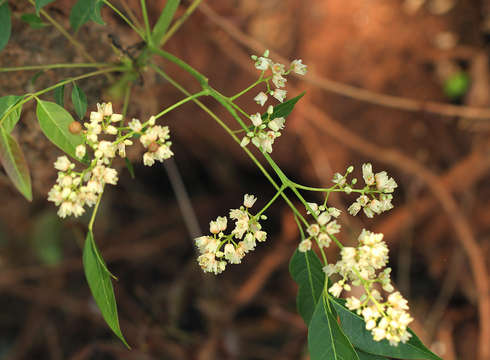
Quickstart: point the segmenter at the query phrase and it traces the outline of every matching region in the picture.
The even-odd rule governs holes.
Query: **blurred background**
[[[273,157],[294,181],[311,186],[330,186],[333,173],[354,164],[356,177],[363,162],[371,161],[376,171],[386,170],[399,183],[394,202],[396,208],[373,219],[345,216],[345,209],[356,199],[352,196],[331,196],[331,205],[343,210],[342,241],[353,245],[362,226],[384,234],[390,248],[390,264],[396,286],[408,300],[415,320],[412,327],[427,345],[444,359],[477,359],[478,349],[488,356],[490,340],[490,309],[487,261],[490,254],[490,143],[489,75],[490,3],[486,0],[205,0],[165,47],[208,76],[213,87],[230,96],[246,87],[258,77],[249,56],[270,49],[274,60],[301,58],[308,65],[309,76],[288,81],[289,98],[307,91],[287,120],[286,129],[274,145]],[[133,350],[128,352],[109,331],[92,300],[82,269],[81,253],[88,217],[61,221],[46,195],[57,177],[52,165],[61,152],[45,139],[36,123],[34,103],[24,105],[21,119],[14,133],[24,150],[32,173],[34,200],[30,204],[13,188],[3,171],[0,175],[0,340],[0,359],[210,359],[306,359],[306,329],[295,309],[296,287],[288,272],[288,262],[300,238],[288,206],[279,200],[267,212],[268,241],[219,276],[203,274],[197,264],[192,236],[208,233],[208,222],[240,205],[246,192],[258,195],[257,210],[274,195],[273,189],[248,158],[212,119],[191,102],[165,116],[173,140],[174,161],[149,168],[142,166],[142,147],[134,146],[129,154],[137,176],[133,180],[122,162],[116,165],[121,172],[118,187],[107,187],[95,227],[95,238],[112,272],[120,278],[115,287],[121,327]],[[27,1],[9,1],[14,17],[12,38],[0,56],[0,67],[85,61],[53,27],[33,29],[19,19],[22,14],[34,12]],[[106,7],[102,13],[107,26],[89,23],[75,36],[99,62],[118,60],[111,48],[111,36],[126,48],[138,42],[138,37]],[[127,117],[144,119],[183,98],[179,92],[148,69],[134,87]],[[44,88],[84,70],[0,73],[0,96],[19,95]],[[117,112],[123,104],[110,96],[108,79],[100,77],[78,82],[87,95],[90,112],[98,101],[113,101]],[[68,29],[68,14],[75,1],[57,0],[45,9]],[[182,213],[170,178],[181,178],[193,208]],[[160,64],[191,92],[199,90],[194,80],[167,62]],[[155,22],[166,0],[149,1],[151,20]],[[260,111],[249,94],[238,100],[249,113]],[[127,6],[139,15],[137,0],[113,1],[120,10]],[[230,117],[211,99],[203,101],[231,125]],[[190,3],[183,0],[176,16],[182,15]],[[308,201],[322,201],[312,193],[305,195]],[[334,259],[337,250],[332,246],[327,255]]]

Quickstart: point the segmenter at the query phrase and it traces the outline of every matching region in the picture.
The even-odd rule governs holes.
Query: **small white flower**
[[[272,120],[268,123],[268,127],[272,130],[277,132],[278,131],[283,129],[284,128],[285,118],[283,117],[279,117]]]
[[[256,102],[262,106],[264,105],[268,98],[266,94],[264,92],[260,92],[254,99]]]
[[[244,136],[246,137],[243,137],[241,143],[240,142],[241,147],[246,147],[250,142],[250,138],[248,136]]]
[[[261,125],[262,123],[262,118],[260,113],[257,113],[252,115],[251,114],[250,118],[254,126],[257,127]]]
[[[155,124],[156,119],[155,116],[151,116],[149,120],[148,121],[149,126],[154,126]]]
[[[55,169],[65,172],[66,171],[70,168],[72,164],[66,156],[60,156],[62,157],[58,157],[56,162],[54,164]]]
[[[309,238],[304,240],[299,244],[298,249],[301,253],[302,252],[310,251],[311,249],[312,244],[310,239]]]
[[[123,115],[121,114],[112,114],[111,117],[111,122],[118,122],[122,120],[123,120]]]
[[[76,156],[81,159],[85,156],[86,152],[86,148],[85,145],[81,144],[76,147],[75,152]]]
[[[331,216],[327,211],[323,212],[318,216],[317,220],[320,225],[323,226],[329,222],[331,218]]]
[[[356,200],[350,207],[349,205],[348,211],[350,215],[356,216],[359,212],[361,209],[361,205]]]
[[[90,115],[90,121],[93,122],[97,123],[102,121],[103,119],[103,113],[97,112],[91,112]]]
[[[276,88],[280,88],[285,87],[285,83],[287,82],[287,79],[281,75],[279,74],[274,74],[272,78],[272,81]]]
[[[278,89],[278,88],[271,92],[271,94],[272,96],[282,103],[284,100],[286,96],[287,92],[286,90]]]
[[[245,207],[250,208],[254,205],[257,199],[254,195],[245,194],[244,197],[244,201],[243,203]]]
[[[116,127],[112,125],[109,125],[105,130],[106,133],[112,135],[117,135],[118,131]]]
[[[294,72],[300,75],[305,75],[307,71],[307,66],[303,64],[301,59],[297,59],[292,61],[290,66],[293,72]]]
[[[143,164],[146,166],[151,166],[155,163],[154,158],[152,154],[148,152],[145,152],[143,156]]]
[[[366,163],[362,165],[362,170],[363,178],[366,184],[369,185],[374,185],[375,181],[374,175],[372,170],[372,166],[370,163]]]
[[[285,73],[285,67],[283,64],[277,63],[273,63],[271,66],[271,71],[272,71],[274,75],[279,75],[279,76]]]
[[[271,61],[266,57],[260,57],[256,60],[255,65],[255,67],[259,70],[263,71],[267,70],[271,63]]]
[[[132,131],[136,132],[140,132],[142,129],[142,125],[140,121],[140,120],[133,118],[129,123],[128,125]]]
[[[343,287],[338,283],[340,282],[337,282],[333,284],[328,290],[334,297],[339,297],[343,289]]]

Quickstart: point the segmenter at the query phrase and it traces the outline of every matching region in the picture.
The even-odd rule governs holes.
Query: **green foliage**
[[[101,0],[97,0],[93,6],[93,10],[90,19],[98,24],[103,25],[105,25],[105,23],[102,18],[101,15],[101,10],[104,5],[103,1]]]
[[[449,98],[454,99],[460,98],[466,94],[468,90],[470,83],[470,78],[466,72],[457,72],[446,79],[444,86],[444,92]]]
[[[121,331],[118,318],[116,302],[110,274],[97,248],[91,231],[89,229],[85,242],[83,253],[83,264],[86,278],[93,297],[105,321],[117,337],[129,348],[129,347]]]
[[[100,11],[103,4],[102,0],[78,0],[72,8],[70,14],[69,18],[71,27],[74,31],[78,31],[80,27],[90,20],[100,24],[104,24],[100,14]]]
[[[438,356],[434,354],[428,349],[424,345],[416,335],[410,330],[412,337],[405,343],[399,343],[398,346],[391,346],[387,340],[378,341],[374,341],[371,332],[366,329],[364,319],[355,313],[349,310],[343,305],[343,301],[339,299],[332,299],[331,303],[340,319],[340,322],[344,331],[356,348],[358,348],[368,353],[382,356],[386,356],[401,359],[418,359],[441,360]]]
[[[54,1],[55,0],[35,0],[35,2],[36,14],[39,15],[40,10],[45,6]]]
[[[170,24],[179,5],[180,0],[168,0],[165,7],[161,13],[159,18],[153,29],[152,34],[152,41],[155,46],[158,46],[163,38]]]
[[[389,360],[386,358],[381,356],[370,354],[358,349],[355,349],[356,352],[360,360]]]
[[[63,85],[55,88],[53,93],[54,99],[57,104],[62,107],[64,106],[64,93],[65,85]]]
[[[75,111],[80,119],[82,120],[87,110],[87,99],[85,94],[82,89],[75,84],[73,84],[73,86],[71,96],[72,102],[74,106]]]
[[[292,111],[297,102],[304,96],[305,92],[304,92],[299,95],[289,100],[274,107],[273,113],[270,117],[271,120],[275,118],[282,117],[287,117]],[[266,113],[262,115],[262,119],[266,119],[268,115],[267,113]]]
[[[72,134],[69,130],[69,126],[74,120],[72,116],[63,108],[55,103],[38,99],[38,103],[36,112],[41,129],[47,138],[54,144],[74,159],[78,159],[75,152],[76,147],[84,142],[81,134]]]
[[[8,176],[19,191],[28,201],[32,201],[32,192],[30,175],[27,163],[21,149],[16,141],[1,125],[0,127],[0,160]]]
[[[32,239],[33,247],[38,258],[46,265],[56,265],[62,260],[61,225],[61,220],[53,211],[48,211],[43,213],[35,219],[33,232],[32,233]]]
[[[8,111],[16,104],[22,99],[22,96],[8,95],[8,96],[0,97],[0,119],[3,119],[1,125],[7,133],[11,133],[20,118],[21,112],[21,107],[16,108],[15,110],[10,112],[4,120],[3,118]]]
[[[312,360],[360,360],[351,343],[342,330],[338,323],[336,318],[329,307],[328,299],[323,295],[317,303],[314,313],[308,328],[308,347],[310,354]]]
[[[0,0],[0,51],[6,46],[9,40],[11,33],[11,15],[7,0]]]
[[[38,15],[30,13],[25,14],[21,15],[21,20],[27,23],[31,27],[34,29],[39,29],[48,26],[48,24],[42,21],[42,20]]]
[[[325,281],[325,273],[323,272],[321,263],[318,257],[313,251],[301,252],[296,250],[290,261],[289,268],[290,273],[295,282],[298,284],[297,307],[299,313],[307,325],[309,324],[315,310],[318,300],[323,292]]]

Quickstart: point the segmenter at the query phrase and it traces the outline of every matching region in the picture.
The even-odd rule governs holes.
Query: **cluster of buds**
[[[250,141],[263,152],[272,153],[272,145],[277,137],[281,136],[280,130],[284,129],[285,117],[278,117],[272,118],[273,112],[273,107],[270,105],[264,118],[259,112],[250,116],[250,119],[252,123],[252,128],[241,141],[241,146],[244,147],[248,145]]]
[[[340,214],[340,210],[333,207],[328,208],[323,205],[319,205],[315,203],[308,203],[307,213],[313,213],[317,222],[308,226],[307,231],[309,237],[303,240],[299,245],[298,250],[304,252],[311,250],[312,244],[312,240],[315,240],[320,248],[328,248],[331,242],[331,236],[340,232],[341,225],[335,220]]]
[[[122,157],[126,157],[126,147],[134,143],[129,139],[136,134],[140,134],[140,141],[147,150],[142,159],[145,165],[151,166],[155,160],[162,161],[173,155],[170,149],[169,132],[167,127],[155,126],[155,118],[151,117],[147,123],[141,124],[139,120],[133,118],[128,127],[122,127],[123,114],[113,113],[112,103],[97,104],[97,111],[91,112],[89,122],[84,123],[85,130],[82,132],[82,127],[77,121],[69,125],[69,132],[82,134],[84,143],[76,147],[75,154],[80,160],[87,159],[87,148],[92,149],[93,155],[89,167],[80,172],[74,171],[75,165],[65,156],[59,157],[53,166],[59,171],[57,181],[48,194],[48,200],[59,206],[58,215],[63,218],[71,215],[78,217],[85,212],[84,205],[90,207],[96,204],[98,197],[102,194],[105,184],[117,185],[118,175],[116,170],[110,167],[117,154]]]
[[[286,76],[293,72],[294,72],[300,75],[305,75],[307,70],[307,66],[303,64],[301,59],[295,60],[292,61],[288,69],[282,64],[273,62],[269,57],[269,52],[267,49],[261,57],[252,54],[251,58],[255,63],[255,67],[262,72],[262,76],[269,69],[272,71],[272,76],[266,80],[267,89],[267,93],[277,99],[278,101],[283,102],[286,96],[287,92],[284,88],[287,81]],[[267,102],[268,96],[265,92],[261,92],[253,99],[262,106]],[[272,90],[269,83],[270,79],[276,89]]]
[[[374,340],[379,341],[386,338],[391,344],[396,346],[400,342],[406,342],[411,336],[407,329],[409,323],[413,320],[408,311],[407,301],[403,298],[399,292],[394,292],[390,277],[391,268],[386,268],[388,260],[388,249],[386,244],[383,240],[383,234],[373,233],[363,229],[358,239],[359,243],[358,247],[342,247],[341,252],[341,259],[335,264],[330,264],[324,267],[324,271],[329,278],[334,274],[340,275],[341,279],[333,284],[328,290],[334,297],[339,297],[343,290],[350,291],[352,286],[363,286],[364,292],[359,298],[352,296],[347,299],[346,305],[350,310],[355,311],[365,319],[366,329],[371,331]],[[383,289],[390,294],[385,302],[379,292],[374,287],[375,283],[380,283]]]
[[[214,221],[210,221],[210,231],[212,235],[202,236],[195,239],[196,245],[201,255],[198,258],[198,262],[203,271],[218,274],[225,270],[227,263],[234,264],[239,264],[246,253],[255,249],[257,241],[262,242],[266,241],[267,233],[261,230],[260,219],[266,219],[265,215],[254,216],[249,213],[249,209],[255,204],[256,196],[245,194],[243,205],[238,209],[230,209],[229,218],[235,222],[235,226],[229,235],[224,233],[227,228],[228,221],[226,217],[219,217]]]

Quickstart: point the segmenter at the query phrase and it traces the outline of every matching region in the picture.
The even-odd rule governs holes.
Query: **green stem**
[[[107,0],[103,0],[103,2],[117,14],[124,21],[143,39],[145,38],[143,31],[140,29],[129,20],[123,13]]]
[[[132,82],[129,82],[125,93],[123,106],[122,113],[123,117],[126,116],[130,98],[132,85]],[[124,125],[124,121],[122,121],[121,123],[122,127]]]
[[[165,114],[182,105],[189,101],[191,101],[197,98],[202,96],[209,95],[209,91],[207,89],[193,95],[187,97],[176,103],[171,106],[168,107],[155,116],[155,119],[157,119]]]
[[[233,101],[239,97],[243,95],[249,91],[262,82],[267,81],[263,79],[258,78],[260,79],[258,80],[254,83],[242,91],[238,93],[233,96],[228,98],[231,101]]]
[[[33,70],[47,70],[51,69],[70,68],[93,68],[91,67],[100,68],[114,66],[114,64],[102,63],[62,63],[58,64],[38,65],[15,67],[0,68],[0,72],[28,71]]]
[[[195,10],[197,7],[202,1],[203,0],[194,0],[184,13],[171,27],[165,34],[160,42],[160,47],[162,47],[173,35],[187,19]]]
[[[140,2],[142,13],[143,18],[145,26],[146,36],[146,42],[151,45],[152,43],[152,39],[149,21],[148,14],[147,15],[146,1],[144,0],[140,0]]]
[[[244,111],[241,107],[236,104],[232,102],[229,103],[237,110],[248,119],[249,119],[250,115]],[[243,131],[243,130],[244,129],[240,130]]]
[[[268,202],[260,212],[255,215],[255,217],[259,218],[262,213],[266,211],[274,202],[277,198],[283,192],[286,187],[284,183],[276,193],[272,199]]]
[[[217,122],[232,138],[236,143],[240,144],[240,140],[226,124],[213,112],[210,109],[197,99],[193,99],[193,103],[194,102]],[[271,176],[254,155],[245,147],[243,149],[249,157],[264,175],[276,190],[280,190],[280,187],[274,180]],[[186,90],[172,78],[169,76],[157,66],[154,63],[149,65],[159,74],[180,91],[189,96],[192,95]],[[281,191],[281,196],[291,209],[296,216],[308,227],[308,222],[304,218],[299,212],[289,198]]]
[[[150,45],[149,50],[153,53],[159,55],[167,60],[172,62],[187,72],[192,76],[200,83],[203,88],[206,88],[208,83],[208,79],[191,66],[179,58],[170,53]]]
[[[112,72],[124,70],[124,68],[118,67],[115,68],[103,69],[64,80],[56,84],[44,89],[30,95],[26,97],[8,110],[0,120],[0,125],[2,122],[6,118],[14,111],[25,103],[29,101],[38,96],[39,96],[56,88],[77,80],[78,80]]]

